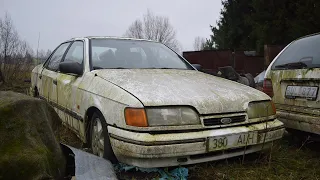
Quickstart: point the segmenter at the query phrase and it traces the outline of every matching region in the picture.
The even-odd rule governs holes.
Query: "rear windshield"
[[[272,66],[272,69],[294,69],[315,68],[320,67],[320,35],[316,35],[312,36],[301,39],[295,41],[287,47],[285,51],[277,58],[275,62]]]
[[[193,69],[188,63],[173,51],[161,43],[145,41],[135,40],[108,39],[107,39],[91,39],[91,60],[93,69],[181,69],[185,70],[189,69]]]

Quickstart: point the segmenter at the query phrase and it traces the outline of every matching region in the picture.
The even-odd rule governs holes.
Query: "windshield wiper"
[[[145,68],[148,69],[175,69],[184,70],[186,69],[180,68],[175,68],[161,67],[151,67],[149,68]]]
[[[275,66],[275,68],[284,69],[298,69],[303,68],[301,69],[309,67],[308,66],[306,63],[302,62],[295,62],[293,63],[288,63],[280,65]]]
[[[104,68],[96,66],[93,66],[93,70],[101,69],[105,69]]]
[[[123,67],[109,68],[105,68],[97,66],[93,66],[93,70],[104,69],[127,69]]]

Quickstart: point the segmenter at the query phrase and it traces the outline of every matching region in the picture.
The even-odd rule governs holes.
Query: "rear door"
[[[320,35],[315,35],[297,40],[290,45],[280,54],[272,65],[270,74],[273,85],[274,96],[273,99],[277,106],[277,108],[298,113],[303,113],[311,115],[320,116],[320,97],[319,93],[320,81]]]
[[[57,108],[57,98],[58,100],[57,93],[57,80],[59,63],[61,62],[66,51],[70,44],[69,41],[68,43],[64,43],[59,46],[51,56],[48,60],[46,64],[45,64],[40,76],[42,82],[42,86],[39,89],[39,95],[44,98],[49,102],[56,108]]]
[[[80,114],[81,100],[81,92],[78,88],[80,83],[82,80],[82,76],[77,75],[73,74],[66,74],[59,72],[57,77],[58,99],[58,103],[64,111],[59,113],[59,115],[64,122],[73,130],[78,133],[80,129],[81,123],[83,123],[83,119],[82,119]],[[66,54],[63,60],[64,62],[71,61],[76,62],[80,64],[84,67],[84,41],[74,41],[71,45]]]

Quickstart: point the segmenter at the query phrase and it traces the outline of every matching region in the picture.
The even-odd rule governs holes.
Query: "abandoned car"
[[[269,96],[259,91],[244,85],[225,79],[209,75],[198,71],[182,57],[172,50],[161,43],[145,40],[105,37],[86,37],[72,39],[59,45],[44,64],[39,65],[32,70],[32,94],[46,100],[53,106],[66,126],[75,132],[83,142],[91,148],[93,153],[115,162],[117,161],[141,167],[164,167],[198,163],[222,159],[260,151],[271,147],[273,142],[281,138],[284,132],[283,123],[276,118],[276,110]]]
[[[285,48],[273,61],[268,67],[264,83],[263,91],[272,97],[277,110],[278,119],[282,121],[288,130],[295,133],[301,131],[320,135],[320,98],[319,94],[320,78],[320,53],[319,49],[320,41],[320,34],[315,34],[313,35],[307,36],[294,41]]]

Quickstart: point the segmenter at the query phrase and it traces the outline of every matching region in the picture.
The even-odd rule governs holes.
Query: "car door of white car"
[[[77,133],[79,133],[80,127],[83,120],[80,114],[81,98],[81,92],[78,88],[80,83],[83,77],[75,74],[67,74],[59,72],[57,76],[58,99],[58,103],[64,111],[58,113],[60,117],[71,129]],[[84,41],[74,41],[71,45],[66,54],[62,62],[76,62],[80,64],[84,67]]]
[[[68,43],[64,43],[59,46],[51,56],[48,60],[43,69],[39,78],[43,82],[41,83],[42,85],[40,89],[39,87],[39,94],[41,97],[46,99],[49,103],[55,107],[56,110],[57,106],[57,99],[58,101],[57,92],[57,75],[58,75],[57,71],[60,63],[66,51],[70,44],[69,41]]]

